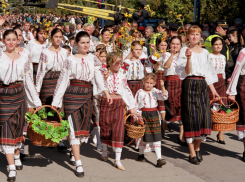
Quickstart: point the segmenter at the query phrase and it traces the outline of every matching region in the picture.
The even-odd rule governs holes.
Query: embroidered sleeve
[[[44,77],[47,71],[46,68],[47,70],[47,66],[48,60],[46,59],[48,59],[46,54],[42,52],[41,54],[39,63],[36,77],[36,86],[37,92],[40,92],[43,80]]]
[[[29,108],[37,107],[42,105],[40,100],[36,89],[34,85],[33,78],[33,67],[30,56],[28,56],[28,60],[25,64],[24,69],[24,77],[23,81],[27,97],[27,103]]]
[[[130,110],[134,108],[137,108],[135,99],[132,93],[132,92],[128,86],[126,78],[124,78],[122,79],[123,85],[123,99],[127,106],[127,109]]]
[[[245,69],[244,67],[245,65],[245,48],[241,50],[238,56],[236,63],[235,68],[231,77],[231,81],[228,88],[226,93],[229,95],[237,95],[237,89],[236,89],[239,77],[242,69]]]
[[[152,91],[155,96],[156,96],[157,100],[162,100],[163,101],[168,99],[168,90],[166,94],[163,94],[162,91],[155,88],[154,87]]]

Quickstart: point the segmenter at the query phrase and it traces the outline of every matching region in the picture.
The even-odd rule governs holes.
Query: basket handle
[[[128,114],[124,120],[124,124],[126,124],[127,119],[131,116],[135,116],[131,114]],[[140,114],[136,113],[135,115],[139,116],[141,120],[140,119],[142,125],[143,124],[144,124],[142,120],[143,120],[143,118]]]
[[[41,107],[49,107],[57,113],[60,120],[61,122],[62,118],[58,110],[49,105],[44,105]],[[39,111],[35,110],[33,114],[33,115],[37,113]]]
[[[235,104],[238,106],[238,110],[240,110],[239,104],[234,100],[234,101],[231,105],[227,105],[230,107]],[[224,104],[222,100],[222,98],[224,98],[228,100],[228,97],[220,97],[220,102],[223,106]],[[212,112],[217,112],[221,109],[216,110],[218,111],[214,111]],[[210,103],[211,104],[214,100],[211,100]]]

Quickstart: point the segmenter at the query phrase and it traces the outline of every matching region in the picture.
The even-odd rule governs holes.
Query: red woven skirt
[[[163,80],[165,83],[166,78],[164,74],[164,71],[157,71],[156,76],[157,74],[157,78],[156,85],[155,87],[160,90],[162,90],[160,83],[160,80]],[[158,110],[161,111],[165,111],[165,102],[163,101],[158,100],[157,103],[158,101]]]
[[[124,103],[122,98],[120,97],[112,97],[114,102],[110,105],[109,105],[106,98],[102,96],[102,99],[100,103],[100,118],[99,122],[100,128],[101,126],[100,132],[102,143],[108,144],[109,145],[113,147],[117,147],[121,148],[123,147],[124,137]]]
[[[129,87],[132,92],[133,96],[135,97],[136,94],[139,89],[143,89],[143,85],[142,80],[128,80],[127,82]]]
[[[226,97],[226,89],[225,80],[222,76],[222,74],[218,74],[217,77],[218,75],[218,82],[217,82],[213,84],[216,90],[220,97]],[[209,96],[210,100],[213,100],[213,96],[211,91],[209,89]],[[227,99],[223,100],[225,102],[228,100],[225,100]]]
[[[182,80],[176,75],[166,76],[165,87],[168,92],[168,100],[165,101],[166,117],[165,117],[167,121],[178,121],[182,120],[181,115],[181,103],[182,85]]]

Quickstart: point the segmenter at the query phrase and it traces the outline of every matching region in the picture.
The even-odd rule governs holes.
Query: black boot
[[[200,163],[196,156],[195,156],[191,158],[191,156],[189,156],[189,162],[196,165],[199,165]]]
[[[242,162],[243,160],[245,163],[245,152],[243,152]]]
[[[142,155],[138,155],[138,161],[141,162],[145,162],[146,161],[144,155],[145,154],[140,154]]]
[[[199,162],[203,161],[203,158],[200,150],[198,151],[196,151],[196,156]]]
[[[166,160],[164,159],[158,159],[157,162],[156,167],[161,167],[166,164]]]
[[[15,171],[16,175],[12,177],[8,177],[7,180],[9,182],[15,182],[16,181],[16,177],[17,173],[16,170],[9,170],[9,173],[11,171]]]

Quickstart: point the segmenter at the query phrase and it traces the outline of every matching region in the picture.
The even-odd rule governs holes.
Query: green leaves
[[[48,114],[45,113],[45,108],[42,108],[42,110],[38,111],[37,114],[32,115],[31,113],[27,112],[25,116],[27,122],[32,124],[32,130],[37,133],[45,136],[45,139],[50,139],[54,142],[59,143],[61,139],[69,135],[68,134],[69,125],[68,120],[61,120],[61,126],[59,127],[55,127],[52,125],[50,125],[42,119],[46,119],[48,115],[49,116],[53,117],[54,116],[57,114],[55,111],[52,111],[48,112]],[[62,113],[63,118],[64,117],[64,113]]]

